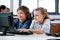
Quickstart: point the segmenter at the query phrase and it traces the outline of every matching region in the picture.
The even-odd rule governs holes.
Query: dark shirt
[[[14,19],[14,23],[15,31],[17,31],[19,29],[24,29],[22,28],[27,29],[29,28],[31,23],[31,19],[29,19],[23,22],[20,22],[19,19]]]

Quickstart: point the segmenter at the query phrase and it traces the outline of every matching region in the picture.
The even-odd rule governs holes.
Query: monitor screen
[[[13,13],[11,12],[5,12],[7,13],[0,12],[0,27],[2,27],[3,32],[2,30],[3,34],[3,35],[7,35],[6,34],[9,29],[9,28],[13,26]],[[11,29],[10,28],[10,30],[11,30]]]
[[[10,12],[3,13],[1,11],[0,16],[0,26],[2,26],[7,27],[12,26],[13,22],[12,23],[13,19],[13,14],[14,13]]]

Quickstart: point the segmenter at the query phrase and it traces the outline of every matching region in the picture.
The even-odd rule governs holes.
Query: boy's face
[[[26,16],[24,12],[22,10],[18,10],[17,14],[18,13],[17,15],[20,21],[21,20],[26,20]]]
[[[43,16],[41,13],[40,9],[39,11],[34,11],[34,18],[36,22],[41,22],[39,23],[43,22],[44,17]]]

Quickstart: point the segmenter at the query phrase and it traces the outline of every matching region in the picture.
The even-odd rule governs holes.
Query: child
[[[49,33],[50,31],[50,20],[47,14],[47,10],[41,7],[40,8],[36,8],[34,11],[34,19],[31,24],[30,29],[24,29],[22,30],[23,32],[30,31],[34,33],[41,34],[45,33]]]
[[[29,28],[31,23],[31,19],[29,17],[29,9],[25,6],[21,6],[17,9],[17,13],[18,19],[14,19],[14,21],[15,31],[19,32],[21,28],[22,29],[28,29]]]

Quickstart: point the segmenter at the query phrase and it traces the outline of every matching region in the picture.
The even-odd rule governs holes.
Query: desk
[[[51,23],[51,33],[60,33],[60,21],[55,22]]]
[[[46,36],[45,34],[39,34],[41,35],[37,34],[32,34],[34,35],[21,35],[9,36],[0,36],[0,40],[42,40],[53,39],[60,39],[60,37]]]

